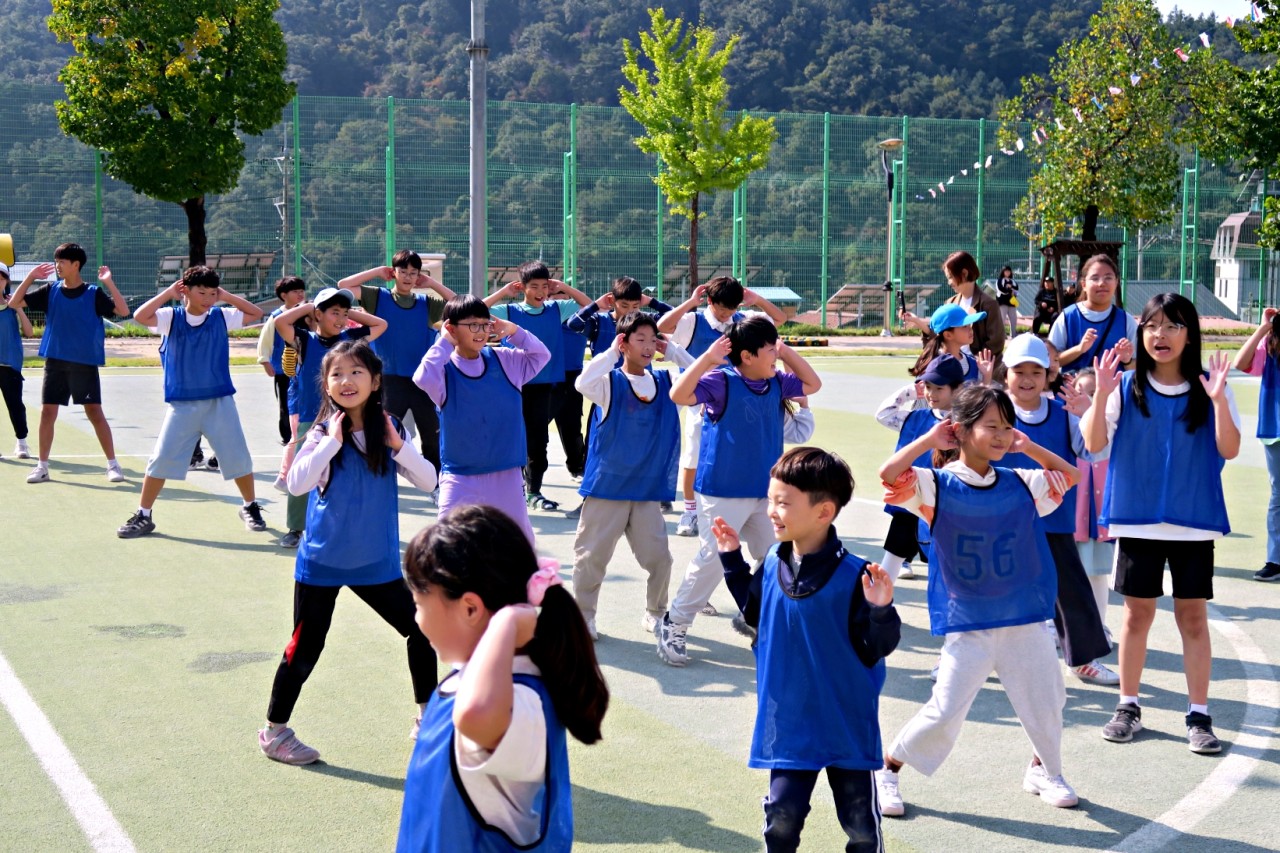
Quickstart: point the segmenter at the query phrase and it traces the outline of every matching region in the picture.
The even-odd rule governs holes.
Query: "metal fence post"
[[[908,143],[909,119],[905,114],[902,119],[902,136],[903,144],[901,150],[900,170],[895,180],[895,184],[897,188],[899,209],[898,214],[897,257],[896,283],[900,296],[900,304],[905,302],[904,290],[906,277],[905,273],[906,243],[906,200],[909,194],[907,182],[909,141]]]
[[[386,230],[385,243],[386,264],[389,265],[396,250],[395,175],[394,97],[387,96],[387,132],[385,188],[385,213],[386,217],[385,226]]]
[[[981,168],[985,153],[985,118],[980,118],[978,125],[978,156],[975,162],[975,170],[977,174],[977,199],[975,249],[975,259],[979,271],[983,270],[984,217],[985,169]]]
[[[294,227],[294,275],[302,276],[302,259],[301,240],[302,232],[301,179],[299,97],[295,96],[292,105],[293,139]]]
[[[104,224],[101,149],[94,149],[95,221],[96,262],[99,267],[103,265],[104,249]]]
[[[1260,324],[1266,303],[1266,299],[1269,295],[1267,285],[1270,250],[1259,246],[1259,276],[1257,292],[1257,299],[1258,311],[1257,319]],[[1262,171],[1261,184],[1261,217],[1259,226],[1260,230],[1266,221],[1266,210],[1265,203],[1267,198],[1268,176],[1265,167]]]
[[[656,256],[657,293],[659,301],[664,299],[665,276],[664,263],[664,239],[663,230],[664,210],[662,189],[655,181],[656,193]],[[661,158],[657,162],[657,167],[659,174],[661,170]]]
[[[823,171],[822,194],[821,234],[820,283],[820,323],[825,328],[827,324],[827,313],[829,260],[828,256],[829,240],[829,200],[830,178],[830,112],[825,112],[823,119]]]

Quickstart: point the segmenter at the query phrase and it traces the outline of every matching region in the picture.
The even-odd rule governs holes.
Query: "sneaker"
[[[288,492],[287,484],[285,475],[278,475],[272,484],[274,489],[279,492],[287,494]]]
[[[1269,582],[1280,580],[1280,565],[1268,561],[1263,568],[1253,574],[1253,579],[1258,581]],[[19,452],[19,458],[27,458]]]
[[[273,731],[267,727],[258,732],[258,742],[261,750],[270,759],[290,765],[304,765],[313,763],[319,760],[320,756],[319,752],[301,742],[291,728],[283,726]]]
[[[1188,747],[1193,753],[1202,754],[1216,754],[1221,752],[1223,746],[1212,730],[1212,719],[1209,715],[1197,712],[1192,712],[1187,714],[1185,719],[1187,727]]]
[[[425,499],[429,506],[435,508],[439,508],[439,488],[436,488],[425,496]]]
[[[30,458],[30,451],[26,439],[18,439],[15,446],[14,455],[19,459],[26,459]]]
[[[904,579],[914,579],[916,576],[913,570],[910,562],[906,562],[900,568],[898,572],[897,578],[901,580]]]
[[[1108,686],[1118,686],[1120,682],[1119,675],[1100,662],[1097,661],[1072,668],[1072,673],[1080,680],[1086,683]]]
[[[1142,730],[1141,717],[1141,709],[1138,705],[1130,703],[1118,704],[1112,718],[1103,728],[1102,735],[1105,740],[1120,743],[1131,741],[1136,733]]]
[[[546,511],[552,511],[559,508],[558,503],[543,496],[542,494],[534,492],[526,494],[526,504],[528,508]]]
[[[191,457],[189,464],[189,470],[194,471],[204,470],[205,459],[202,451],[197,450]]]
[[[689,660],[686,650],[686,641],[688,626],[673,624],[669,619],[669,615],[664,614],[661,620],[655,622],[654,631],[657,641],[657,653],[662,660],[672,666],[684,666]]]
[[[296,548],[300,541],[301,531],[293,530],[289,530],[279,541],[279,546],[283,548]]]
[[[42,465],[38,465],[27,475],[26,482],[32,484],[47,482],[51,479],[47,467]]]
[[[585,620],[587,631],[592,641],[598,641],[599,636],[594,617]]]
[[[121,526],[117,530],[117,537],[124,539],[133,539],[149,534],[155,530],[155,524],[151,515],[143,515],[140,510],[133,515]]]
[[[239,517],[244,521],[246,529],[250,531],[257,532],[265,531],[267,527],[266,523],[262,516],[262,509],[256,500],[239,509]]]
[[[571,519],[579,519],[581,516],[582,507],[580,504],[578,507],[565,513],[566,518]]]
[[[421,712],[412,723],[409,735],[410,740],[415,742],[418,738],[421,728]]]
[[[740,612],[731,619],[731,625],[735,632],[750,639],[753,645],[756,642],[758,635],[757,629],[753,627],[745,621],[744,613]]]
[[[899,789],[899,773],[885,768],[874,772],[880,814],[885,817],[899,817],[904,815],[905,807]]]
[[[1032,763],[1024,774],[1023,787],[1025,791],[1039,795],[1041,800],[1057,808],[1069,808],[1078,805],[1079,800],[1076,793],[1062,775],[1049,776],[1043,765]]]
[[[216,456],[210,456],[205,463],[207,470],[215,472],[219,471],[219,463]]]
[[[670,513],[673,511],[673,507],[672,502],[668,501],[661,501],[659,505],[660,507],[660,512],[664,514]]]
[[[118,462],[108,462],[106,470],[106,477],[109,482],[114,483],[124,482],[125,476]]]
[[[715,617],[719,615],[719,612],[714,605],[709,602],[700,609],[700,614],[706,616]]]
[[[655,616],[647,612],[646,611],[643,615],[640,623],[643,631],[648,634],[653,634],[657,623],[660,617]]]
[[[686,510],[681,515],[677,526],[676,533],[678,536],[691,537],[697,537],[699,524],[697,512]]]

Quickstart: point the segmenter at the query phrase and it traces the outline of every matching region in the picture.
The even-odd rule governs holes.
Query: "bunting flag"
[[[933,189],[931,188],[927,190],[932,198],[936,198],[937,196],[937,192]]]
[[[980,162],[975,162],[972,167],[975,171],[981,168],[982,168],[982,166]]]
[[[1016,152],[1012,150],[1005,148],[1001,148],[1000,151],[1007,156],[1014,156]]]
[[[1141,76],[1136,73],[1132,73],[1130,77],[1131,86],[1137,86],[1141,80]]]
[[[952,175],[946,182],[946,186],[947,184],[948,186],[953,184],[956,176]]]
[[[1161,69],[1162,67],[1159,62],[1157,58],[1153,58],[1152,63],[1153,67],[1157,69]]]
[[[1018,151],[1024,150],[1025,146],[1024,140],[1020,137],[1015,141],[1015,146]]]
[[[1210,48],[1210,38],[1207,32],[1203,32],[1199,34],[1199,38],[1205,48]]]
[[[944,184],[940,182],[938,185],[940,194],[941,193],[945,193],[946,191]]]
[[[1184,51],[1180,48],[1176,48],[1173,53],[1184,63],[1189,61],[1189,55]]]
[[[1120,96],[1123,92],[1121,88],[1114,86],[1109,86],[1108,89],[1109,93],[1114,96]]]
[[[966,177],[967,177],[968,173],[968,169],[961,169],[961,173],[960,171],[961,176]]]
[[[1077,107],[1072,107],[1073,113],[1079,123],[1083,123],[1084,119],[1081,110]]]
[[[1092,102],[1099,111],[1103,111],[1105,109],[1103,105],[1096,96],[1091,98]]]
[[[1261,12],[1256,3],[1251,3],[1250,17],[1252,21],[1256,22],[1261,19]]]
[[[1235,22],[1231,16],[1227,16],[1224,21],[1225,26],[1229,29],[1233,29]]]
[[[1061,119],[1055,117],[1054,121],[1059,131],[1065,130],[1065,127]]]
[[[991,168],[993,160],[993,155],[988,155],[985,161],[985,168]]]

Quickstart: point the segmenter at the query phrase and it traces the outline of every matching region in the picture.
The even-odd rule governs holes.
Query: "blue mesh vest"
[[[296,334],[297,340],[306,337],[307,341],[300,352],[296,373],[290,384],[290,414],[298,413],[300,423],[314,422],[319,413],[322,396],[320,371],[323,358],[328,350],[341,341],[351,339],[348,330],[344,330],[326,342],[317,333],[307,330],[298,330]]]
[[[570,330],[567,326],[562,324],[561,329],[563,348],[564,371],[566,379],[570,374],[580,373],[584,366],[584,357],[587,349],[588,343],[584,334]]]
[[[610,375],[611,396],[608,415],[602,418],[599,406],[592,407],[586,468],[579,492],[584,497],[631,501],[669,501],[675,492],[680,442],[678,407],[670,399],[671,375],[667,370],[649,371],[655,378],[656,392],[654,399],[647,402],[639,398],[623,370],[615,368]]]
[[[617,334],[617,324],[611,312],[597,312],[595,316],[597,323],[597,334],[591,344],[591,352],[592,356],[598,355],[609,348]],[[621,357],[615,366],[621,366]]]
[[[1125,372],[1120,383],[1122,410],[1112,442],[1107,481],[1099,523],[1109,526],[1166,523],[1225,534],[1230,532],[1220,473],[1226,461],[1218,454],[1212,410],[1204,424],[1189,434],[1184,419],[1190,393],[1169,397],[1147,388],[1146,399],[1150,417],[1143,416],[1133,395],[1134,372]]]
[[[903,423],[896,444],[895,451],[907,446],[923,436],[940,421],[934,414],[933,410],[929,408],[911,410]],[[933,468],[932,451],[926,451],[911,463],[913,467],[924,468]],[[903,508],[886,504],[885,512],[891,514],[913,514]]]
[[[519,847],[502,831],[484,823],[458,779],[455,757],[453,716],[454,694],[435,691],[425,711],[406,774],[403,804],[396,853],[490,853],[520,850],[560,853],[571,850],[573,837],[572,795],[565,729],[560,723],[541,678],[517,673],[513,680],[536,691],[541,699],[547,730],[547,764],[544,788],[532,807],[542,823],[539,839]],[[458,680],[452,674],[443,683]]]
[[[60,282],[49,287],[45,332],[41,338],[38,354],[42,357],[100,366],[105,364],[105,333],[102,319],[96,312],[97,285],[86,285],[83,293],[74,298],[68,298]]]
[[[1280,363],[1275,356],[1267,354],[1261,377],[1257,421],[1257,438],[1268,439],[1280,437]]]
[[[449,360],[445,365],[445,404],[439,408],[441,465],[443,472],[460,475],[478,475],[522,467],[527,457],[521,393],[510,381],[493,349],[486,347],[480,352],[484,370],[479,377],[468,377]]]
[[[734,367],[722,367],[707,375],[724,377],[726,384],[724,411],[713,421],[704,411],[701,446],[695,480],[695,491],[705,495],[730,498],[764,498],[767,494],[770,469],[782,454],[784,414],[781,381],[775,376],[769,379],[763,393],[752,391]]]
[[[407,309],[397,304],[390,290],[379,292],[375,314],[388,322],[386,331],[371,343],[373,350],[382,359],[384,374],[389,375],[411,377],[429,348],[435,341],[437,334],[430,324],[430,311],[428,299],[423,295],[414,293],[414,305]]]
[[[1087,329],[1092,328],[1098,336],[1092,348],[1068,363],[1061,364],[1060,369],[1064,372],[1074,372],[1092,366],[1093,358],[1112,348],[1127,336],[1127,319],[1122,309],[1114,305],[1106,318],[1096,322],[1088,320],[1082,313],[1080,306],[1077,302],[1069,306],[1063,311],[1062,316],[1068,347],[1075,346],[1081,342]],[[1111,327],[1103,340],[1103,332],[1107,329],[1109,323]]]
[[[277,375],[283,375],[284,369],[282,359],[286,345],[283,337],[277,330],[274,335],[272,350],[270,354],[270,364]],[[263,325],[272,324],[286,309],[281,306],[272,311],[265,321]]]
[[[196,327],[188,323],[186,309],[174,308],[169,333],[164,337],[159,350],[164,376],[164,400],[168,402],[213,399],[236,394],[230,374],[228,332],[225,317],[221,308],[211,308],[205,321]]]
[[[711,345],[725,334],[716,330],[711,326],[702,310],[698,310],[695,314],[694,329],[687,351],[693,358],[697,358],[707,351]],[[730,321],[731,323],[741,321],[745,316],[740,312],[735,312]]]
[[[1074,467],[1077,459],[1072,446],[1069,416],[1063,403],[1058,400],[1049,400],[1048,415],[1040,424],[1029,424],[1018,415],[1017,428],[1028,436],[1032,441],[1059,456]],[[1076,486],[1072,486],[1065,495],[1061,505],[1051,514],[1040,519],[1046,533],[1075,533]],[[1024,453],[1006,454],[1000,464],[1005,468],[1039,470],[1043,467]]]
[[[846,552],[830,580],[817,593],[796,599],[786,594],[779,577],[779,560],[776,544],[764,560],[759,621],[759,640],[755,648],[757,671],[757,712],[748,764],[753,768],[816,769],[832,766],[855,770],[879,769],[883,762],[878,717],[878,702],[886,671],[883,659],[870,669],[857,656],[849,636],[849,612],[867,561]]]
[[[932,635],[1028,624],[1049,620],[1054,616],[1057,591],[1056,571],[1031,493],[1020,477],[1011,469],[995,467],[996,481],[988,486],[970,486],[947,469],[936,470],[937,498],[931,530],[934,535],[926,594]]]
[[[0,366],[8,367],[16,371],[21,371],[23,360],[23,351],[21,333],[15,309],[4,308],[0,310]]]
[[[508,320],[528,331],[544,344],[551,354],[549,361],[527,384],[546,384],[562,382],[565,374],[565,340],[557,301],[549,301],[535,313],[524,303],[511,303],[508,308]]]

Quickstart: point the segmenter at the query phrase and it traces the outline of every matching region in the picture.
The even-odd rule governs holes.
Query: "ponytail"
[[[527,647],[528,654],[539,669],[559,720],[575,738],[585,744],[593,744],[601,739],[601,724],[609,703],[609,691],[595,655],[594,645],[575,599],[563,586],[557,585],[547,589],[544,595],[533,641]]]

